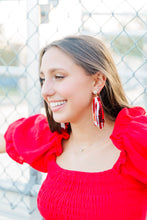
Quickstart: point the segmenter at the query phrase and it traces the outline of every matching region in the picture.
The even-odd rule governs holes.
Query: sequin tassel
[[[104,113],[101,101],[99,97],[99,96],[95,97],[93,99],[93,116],[94,124],[101,129],[104,127]]]
[[[69,123],[61,123],[61,127],[65,130],[68,131],[69,125]]]

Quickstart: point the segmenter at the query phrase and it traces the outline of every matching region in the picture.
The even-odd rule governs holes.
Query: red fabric
[[[115,146],[122,151],[121,152],[120,156],[114,165],[113,168],[103,172],[96,172],[92,173],[88,172],[73,171],[64,169],[58,166],[56,162],[56,156],[62,154],[62,139],[68,139],[69,135],[63,131],[61,135],[56,132],[52,133],[50,132],[45,116],[41,115],[36,115],[27,119],[22,119],[17,121],[10,125],[5,135],[7,152],[13,159],[20,163],[27,162],[34,168],[43,172],[48,172],[46,179],[42,185],[38,197],[38,207],[43,217],[47,220],[109,220],[146,220],[147,208],[147,123],[147,116],[145,116],[145,112],[142,108],[137,107],[129,109],[125,108],[118,114],[112,134],[110,137]]]
[[[23,118],[11,124],[8,128],[7,132],[5,133],[6,145],[6,150],[10,157],[19,163],[27,162],[29,164],[35,169],[42,172],[47,172],[48,170],[48,161],[61,154],[62,152],[61,142],[63,138],[67,138],[70,136],[66,133],[64,131],[61,135],[56,132],[52,133],[49,128],[46,118],[44,115],[36,115],[25,119]]]

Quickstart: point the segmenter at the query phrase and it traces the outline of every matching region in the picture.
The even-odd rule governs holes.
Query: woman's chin
[[[53,116],[54,121],[58,123],[63,124],[68,123],[68,121],[66,120],[61,119],[54,117]]]

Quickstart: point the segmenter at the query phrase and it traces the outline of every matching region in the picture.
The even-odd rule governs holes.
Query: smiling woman
[[[61,40],[53,42],[42,50],[41,54],[40,65],[43,59],[42,58],[46,51],[47,51],[46,57],[49,53],[49,49],[52,49],[53,51],[57,51],[60,55],[59,60],[63,55],[64,57],[63,63],[65,67],[67,60],[70,60],[69,64],[70,72],[74,66],[71,65],[75,65],[75,67],[80,68],[84,74],[85,79],[87,75],[87,80],[90,80],[92,75],[96,78],[101,78],[106,86],[102,85],[100,87],[99,95],[103,104],[104,110],[111,119],[114,120],[121,109],[125,107],[130,107],[125,96],[117,71],[116,67],[110,53],[103,43],[99,40],[90,36],[72,36]],[[49,120],[50,128],[54,130],[54,126],[60,130],[60,124],[58,124],[53,120]],[[47,114],[49,116],[48,108],[45,103]],[[57,62],[60,68],[60,62]],[[85,95],[81,97],[81,101]],[[80,72],[78,69],[76,72]],[[51,60],[56,60],[55,58]],[[41,84],[42,86],[42,81]]]
[[[49,220],[67,219],[72,220],[98,220],[119,220],[146,220],[147,208],[147,194],[146,190],[147,180],[147,144],[146,140],[147,132],[147,117],[143,108],[139,107],[131,107],[128,103],[126,98],[113,60],[108,50],[103,43],[99,40],[90,36],[70,36],[53,42],[42,50],[40,60],[40,79],[42,90],[41,92],[44,100],[47,118],[41,114],[32,116],[26,119],[21,119],[11,124],[5,134],[6,146],[7,153],[16,161],[20,163],[26,162],[37,170],[48,173],[46,178],[38,194],[38,208],[44,219]],[[1,136],[1,148],[5,148],[5,141]]]
[[[61,123],[71,122],[74,123],[79,122],[85,118],[89,117],[89,111],[91,114],[92,99],[92,95],[91,91],[95,85],[94,86],[95,81],[94,79],[96,76],[91,77],[91,75],[86,73],[86,71],[78,65],[74,63],[71,57],[70,57],[59,49],[55,47],[52,47],[45,53],[42,59],[41,68],[43,71],[45,80],[42,87],[42,95],[48,106],[50,108],[53,115],[54,121]],[[103,80],[100,81],[100,75],[99,78],[99,83],[104,85],[105,81]],[[82,99],[85,95],[86,99]],[[72,111],[73,108],[76,111]],[[91,115],[91,121],[92,119],[92,113]],[[47,61],[50,60],[50,62]]]

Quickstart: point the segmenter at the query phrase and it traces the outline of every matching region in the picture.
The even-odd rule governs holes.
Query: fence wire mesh
[[[76,0],[10,0],[0,0],[0,102],[1,106],[0,111],[0,132],[4,132],[10,123],[21,117],[26,117],[33,114],[43,112],[38,77],[39,52],[42,47],[53,40],[72,34],[87,34],[95,36],[103,40],[111,50],[127,95],[129,102],[134,105],[139,105],[147,109],[147,29],[147,5],[146,0],[135,1],[135,0]],[[21,205],[26,211],[26,213],[32,214],[36,208],[36,204],[28,201],[28,196],[36,196],[43,178],[41,173],[37,172],[25,165],[21,166],[12,161],[7,155],[0,155],[0,202],[14,209]],[[10,195],[15,192],[15,196]]]

